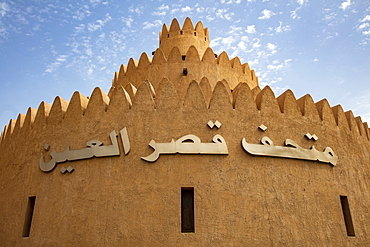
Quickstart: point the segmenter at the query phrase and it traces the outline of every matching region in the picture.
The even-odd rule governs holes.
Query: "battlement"
[[[200,59],[199,53],[196,47],[190,46],[185,56],[181,55],[179,48],[174,46],[167,58],[164,54],[161,48],[157,49],[152,60],[145,52],[141,55],[139,61],[137,61],[131,57],[127,65],[121,65],[119,72],[116,72],[111,86],[121,86],[125,87],[129,84],[138,87],[142,82],[146,80],[150,81],[156,90],[163,77],[166,77],[173,82],[181,99],[184,100],[184,87],[186,88],[191,80],[201,81],[204,77],[208,78],[212,90],[218,81],[224,80],[228,82],[228,86],[232,89],[241,82],[245,82],[252,89],[258,86],[258,78],[255,74],[254,70],[251,70],[248,63],[241,64],[240,59],[236,57],[230,60],[226,52],[223,52],[216,58],[212,49],[208,47]]]
[[[173,19],[169,29],[166,24],[163,25],[162,30],[159,35],[159,48],[161,48],[165,56],[168,57],[173,47],[178,47],[180,51],[180,54],[184,56],[187,52],[190,46],[194,46],[198,51],[199,57],[203,56],[206,50],[210,45],[209,35],[208,32],[208,28],[204,28],[202,22],[199,21],[194,28],[191,19],[187,17],[184,22],[182,30],[177,20],[178,19]]]
[[[83,119],[87,124],[103,118],[113,121],[117,114],[125,115],[131,112],[159,112],[171,114],[175,112],[191,111],[202,112],[206,115],[213,112],[219,112],[223,114],[246,115],[251,118],[260,117],[264,122],[293,121],[299,125],[309,127],[316,126],[324,130],[337,132],[344,136],[351,136],[356,139],[368,142],[370,131],[366,122],[362,122],[361,117],[354,117],[352,111],[344,112],[340,105],[331,107],[326,99],[314,103],[312,97],[308,94],[297,100],[291,90],[286,91],[276,98],[271,88],[267,86],[261,90],[258,86],[251,90],[247,83],[239,83],[232,91],[229,87],[227,81],[218,81],[212,90],[208,78],[203,78],[200,82],[194,81],[184,84],[181,90],[184,95],[184,101],[179,96],[175,84],[163,77],[156,90],[149,81],[142,82],[137,89],[133,84],[128,84],[124,87],[120,86],[112,87],[107,96],[100,88],[95,88],[90,98],[84,96],[76,91],[69,102],[57,96],[51,106],[42,101],[37,110],[30,107],[25,115],[19,114],[17,121],[12,119],[2,132],[0,139],[0,146],[10,144],[12,139],[31,132],[40,131],[46,128],[54,128],[60,124],[67,124],[72,126]]]

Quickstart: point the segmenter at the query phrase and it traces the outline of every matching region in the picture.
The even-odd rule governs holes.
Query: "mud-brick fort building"
[[[344,112],[340,105],[330,106],[326,99],[315,102],[309,94],[297,99],[290,89],[277,97],[269,87],[260,88],[254,72],[247,63],[241,64],[239,57],[229,58],[227,53],[215,54],[210,47],[208,30],[199,22],[194,26],[188,17],[181,26],[175,18],[170,26],[164,25],[159,37],[159,48],[150,55],[143,53],[138,61],[132,58],[115,73],[110,91],[106,94],[99,88],[95,88],[89,98],[75,91],[69,102],[57,96],[52,105],[42,102],[37,109],[29,108],[25,115],[19,114],[17,120],[11,120],[0,136],[0,246],[332,246],[370,246],[370,146],[368,125],[350,111]]]

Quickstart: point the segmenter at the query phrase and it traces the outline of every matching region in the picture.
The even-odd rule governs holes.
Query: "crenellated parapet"
[[[254,70],[250,70],[248,63],[241,64],[240,59],[236,57],[230,60],[226,52],[223,52],[216,58],[212,49],[208,47],[200,59],[198,51],[194,46],[190,46],[184,57],[176,45],[172,49],[167,58],[159,47],[151,60],[145,52],[141,55],[139,61],[130,58],[127,66],[121,65],[119,72],[116,72],[111,86],[122,86],[125,88],[130,84],[137,88],[142,82],[146,80],[150,81],[154,88],[157,89],[163,77],[166,77],[175,84],[176,89],[181,97],[184,89],[186,89],[191,80],[195,80],[201,82],[204,77],[208,78],[212,90],[215,86],[216,82],[223,80],[227,81],[230,89],[234,88],[241,82],[247,83],[250,88],[254,88],[258,86],[258,79],[255,74]]]
[[[178,47],[181,55],[185,56],[190,46],[195,46],[199,53],[199,57],[203,56],[204,53],[209,46],[210,43],[208,31],[208,28],[204,28],[202,22],[199,21],[194,28],[194,27],[190,18],[186,18],[183,25],[182,30],[176,18],[173,20],[169,28],[166,24],[163,25],[162,30],[159,35],[159,47],[163,52],[166,57],[168,57],[173,47]]]
[[[240,83],[231,91],[226,80],[219,81],[212,87],[209,79],[205,77],[199,82],[194,80],[186,84],[181,90],[182,96],[179,96],[179,91],[175,83],[163,76],[156,88],[149,81],[145,81],[136,87],[129,83],[125,87],[118,85],[112,87],[107,95],[99,88],[95,88],[90,97],[86,97],[78,92],[74,93],[69,102],[57,96],[51,106],[42,101],[37,110],[30,107],[25,115],[20,113],[16,121],[12,119],[2,132],[0,139],[0,146],[11,143],[14,135],[16,139],[25,133],[39,131],[46,128],[57,129],[60,124],[71,124],[78,123],[82,118],[91,123],[99,121],[103,116],[110,121],[114,121],[114,117],[121,114],[133,114],[137,112],[154,112],[170,113],[183,111],[187,109],[198,110],[206,113],[216,111],[222,114],[241,114],[248,118],[259,116],[263,119],[270,121],[278,119],[290,120],[308,128],[310,124],[329,130],[339,131],[344,136],[348,135],[368,143],[370,130],[366,122],[362,122],[361,117],[354,117],[352,111],[344,112],[340,105],[331,107],[326,99],[319,101],[315,103],[310,95],[306,95],[296,100],[292,91],[288,90],[276,97],[269,86],[256,90],[251,90],[247,83]]]

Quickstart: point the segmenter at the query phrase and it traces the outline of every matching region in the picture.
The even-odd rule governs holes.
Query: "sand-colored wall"
[[[216,82],[210,79],[189,83],[182,104],[174,83],[163,78],[155,90],[155,97],[148,83],[139,84],[135,94],[117,86],[106,96],[99,88],[95,89],[89,99],[76,92],[69,102],[57,97],[52,105],[42,103],[38,110],[30,108],[26,115],[22,115],[6,127],[0,141],[0,223],[0,246],[366,246],[370,245],[370,226],[368,215],[370,207],[369,179],[369,127],[350,112],[344,112],[340,106],[331,107],[325,99],[315,103],[309,95],[296,100],[290,89],[276,98],[269,87],[251,90],[246,83],[236,86],[231,94],[223,82]],[[45,174],[39,168],[39,159],[54,150],[61,153],[67,145],[72,149],[83,149],[87,140],[100,140],[106,145],[110,144],[109,134],[113,129],[117,132],[127,126],[131,149],[128,155],[124,155],[120,138],[118,139],[122,155],[114,157],[95,158],[58,164],[55,170]],[[276,146],[283,146],[284,140],[290,138],[305,150],[313,145],[320,151],[330,146],[339,158],[336,166],[320,162],[292,159],[255,156],[246,153],[241,146],[242,137],[251,143],[258,144],[263,136],[268,136]],[[195,134],[205,143],[210,142],[215,134],[220,134],[227,141],[229,155],[161,155],[155,163],[149,163],[139,158],[148,155],[154,150],[148,146],[150,140],[165,143],[188,134]],[[180,187],[194,187],[195,201],[195,233],[181,233],[180,216]],[[348,196],[356,237],[347,237],[339,196]],[[30,235],[27,239],[21,237],[27,202],[29,196],[37,196]],[[221,128],[210,129],[206,124],[209,120],[222,122]],[[58,169],[70,165],[76,169],[73,173],[62,174]],[[316,142],[303,137],[307,133],[316,134],[319,138]],[[265,133],[257,128],[262,124],[268,127]],[[43,149],[45,142],[51,146],[49,152]]]

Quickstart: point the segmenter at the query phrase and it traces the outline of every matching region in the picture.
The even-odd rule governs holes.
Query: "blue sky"
[[[28,107],[38,108],[41,100],[51,104],[57,95],[69,101],[74,91],[79,91],[86,96],[90,96],[94,88],[99,86],[107,93],[110,87],[114,72],[119,70],[120,64],[127,64],[130,56],[138,60],[142,51],[151,54],[158,46],[158,34],[164,22],[169,26],[173,18],[177,18],[181,26],[186,17],[190,17],[194,25],[201,20],[204,26],[209,28],[212,49],[218,54],[225,50],[231,58],[238,56],[243,63],[248,62],[251,68],[257,72],[261,86],[270,85],[277,96],[289,88],[293,91],[297,99],[308,93],[312,96],[315,102],[327,98],[331,106],[341,104],[345,111],[352,110],[355,116],[361,116],[363,121],[370,122],[370,1],[334,0],[319,1],[307,0],[259,0],[149,1],[89,0],[0,0],[0,129],[2,130],[11,118],[16,119],[19,113],[26,114]]]

